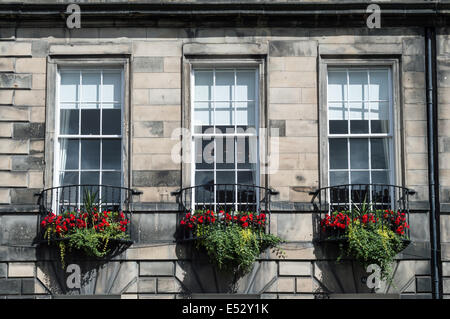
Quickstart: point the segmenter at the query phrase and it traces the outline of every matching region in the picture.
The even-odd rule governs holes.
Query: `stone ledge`
[[[266,55],[268,52],[268,47],[266,43],[234,43],[216,44],[194,43],[187,43],[183,45],[183,54],[186,55]]]

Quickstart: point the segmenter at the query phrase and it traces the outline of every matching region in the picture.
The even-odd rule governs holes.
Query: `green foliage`
[[[387,227],[382,227],[379,225],[367,224],[363,224],[357,221],[353,224],[350,224],[347,229],[347,241],[345,246],[341,247],[341,259],[345,254],[355,258],[366,269],[368,265],[375,264],[379,266],[381,270],[381,275],[382,279],[390,279],[391,273],[391,265],[396,255],[405,247],[401,237],[393,231]]]
[[[219,270],[235,272],[244,274],[248,272],[262,251],[268,248],[273,248],[277,254],[282,255],[285,253],[278,247],[283,241],[276,236],[265,233],[264,229],[243,228],[235,224],[231,224],[226,226],[216,224],[212,225],[201,226],[197,227],[197,235],[201,236],[197,243],[197,248],[203,247],[208,255],[212,263],[217,266]]]

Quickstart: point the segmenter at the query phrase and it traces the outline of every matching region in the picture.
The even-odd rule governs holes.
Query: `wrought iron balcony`
[[[346,231],[348,227],[356,222],[361,223],[365,223],[369,222],[379,226],[383,229],[386,227],[401,235],[404,240],[409,241],[409,196],[415,194],[414,190],[399,186],[380,184],[347,184],[320,188],[315,191],[310,193],[313,197],[311,201],[315,209],[314,235],[315,241],[340,241],[346,239]]]
[[[123,213],[124,218],[128,221],[126,228],[126,233],[131,239],[131,215],[132,211],[133,195],[139,195],[141,192],[128,188],[115,186],[91,184],[83,185],[68,185],[49,188],[35,194],[38,198],[39,212],[40,210],[39,226],[48,215],[53,213],[57,216],[69,213],[78,214],[85,212],[94,210],[100,213],[106,212]],[[41,243],[44,238],[40,238]],[[53,240],[62,240],[56,238]]]
[[[177,196],[177,201],[179,205],[179,212],[177,220],[178,227],[176,237],[180,241],[193,240],[199,237],[193,230],[188,227],[183,227],[183,221],[195,216],[196,219],[202,216],[201,221],[205,220],[205,223],[215,223],[225,226],[237,223],[244,224],[245,227],[264,227],[265,231],[270,233],[270,221],[271,213],[270,208],[271,196],[279,193],[269,188],[254,185],[234,184],[204,184],[183,188],[178,191],[172,193],[172,195]]]

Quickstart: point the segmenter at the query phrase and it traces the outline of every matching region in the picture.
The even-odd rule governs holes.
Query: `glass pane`
[[[372,171],[372,183],[375,184],[380,184],[389,185],[390,183],[390,176],[389,171]]]
[[[79,140],[75,139],[62,139],[61,142],[60,165],[60,169],[63,170],[74,169],[78,169],[79,159]]]
[[[235,178],[235,170],[230,171],[216,171],[216,184],[227,184],[225,185],[218,185],[216,189],[217,190],[216,199],[217,203],[229,203],[234,204],[235,200],[235,193],[236,189],[234,185],[232,185],[236,183]]]
[[[329,139],[329,151],[330,165],[330,169],[348,169],[348,156],[347,143],[347,139],[343,138],[337,139]]]
[[[79,134],[79,110],[75,109],[61,109],[60,112],[60,134]]]
[[[92,140],[81,140],[81,169],[99,169],[100,165],[100,139],[94,139]]]
[[[213,75],[213,71],[195,71],[195,101],[207,101],[212,100]]]
[[[362,133],[369,133],[368,112],[368,103],[349,103],[350,128],[350,132],[355,134]]]
[[[236,139],[237,155],[237,167],[241,169],[245,168],[246,169],[255,169],[255,167],[258,163],[257,152],[257,139],[256,135],[251,137],[239,137]]]
[[[328,71],[328,90],[327,95],[328,101],[343,101],[347,99],[347,73],[340,71]]]
[[[61,186],[68,185],[77,185],[79,184],[78,175],[80,173],[76,172],[61,172],[60,175],[60,184]]]
[[[60,102],[73,102],[78,101],[79,93],[80,74],[78,73],[61,73]]]
[[[234,125],[234,115],[232,103],[215,102],[215,122],[216,126],[227,126]]]
[[[96,185],[99,185],[99,172],[81,172],[81,185],[89,185],[91,186],[81,187],[81,194],[82,202],[83,204],[85,200],[85,196],[88,192],[94,199],[94,204],[98,204],[100,196],[99,191],[99,187]]]
[[[372,101],[389,100],[389,85],[390,85],[388,77],[388,70],[380,70],[378,71],[370,71],[370,100]]]
[[[88,110],[85,109],[81,110],[81,134],[84,135],[98,135],[100,132],[100,110]]]
[[[344,171],[346,172],[338,171],[340,172],[330,172],[330,186],[342,185],[349,184],[348,177],[348,172]]]
[[[239,101],[255,100],[255,71],[240,71],[236,73],[236,95],[234,100]]]
[[[345,107],[345,103],[329,103],[328,107],[329,129],[329,134],[348,134],[348,111]]]
[[[207,128],[208,127],[213,125],[213,107],[212,103],[206,102],[196,102],[194,105],[194,125],[195,127],[199,126],[199,127],[203,126]],[[202,132],[202,130],[196,128],[194,132],[198,133]]]
[[[368,100],[368,77],[366,71],[349,71],[349,91],[348,96],[349,94],[348,101],[363,101]]]
[[[226,71],[216,71],[215,75],[216,75],[215,85],[214,90],[214,101],[231,101],[233,94],[232,92],[234,87],[234,72]]]
[[[369,167],[368,154],[368,139],[350,139],[350,165],[351,169],[368,169]]]
[[[369,173],[368,171],[356,171],[358,172],[353,171],[352,173],[351,171],[351,183],[354,184],[370,184]]]
[[[121,74],[119,73],[103,73],[102,99],[103,102],[120,102],[121,100]]]
[[[102,139],[102,169],[114,169],[121,170],[121,140],[116,140]]]
[[[255,127],[255,106],[254,102],[237,102],[235,103],[236,113],[236,124],[238,125]]]
[[[238,171],[238,179],[237,183],[239,184],[250,185],[256,185],[256,175],[254,171]]]
[[[377,138],[375,139],[371,139],[371,161],[372,169],[389,169],[389,140],[387,139]]]
[[[195,161],[196,169],[212,169],[214,166],[214,140],[210,138],[195,138]]]
[[[216,168],[221,169],[234,169],[235,165],[234,141],[234,137],[216,137],[216,148],[217,152],[216,159]]]
[[[121,187],[121,173],[119,172],[102,172],[102,185],[115,186]],[[115,189],[116,193],[117,192],[119,191]]]
[[[82,103],[82,108],[96,108],[98,105],[94,102],[99,102],[100,100],[99,92],[100,88],[100,73],[94,73],[83,72],[82,75],[81,101],[86,103]]]
[[[372,133],[389,133],[389,102],[380,102],[378,103],[370,103],[370,109],[371,129]]]
[[[214,172],[195,172],[195,185],[198,186],[203,185],[207,186],[197,187],[195,189],[195,201],[198,203],[214,203]]]
[[[119,109],[103,109],[102,112],[102,134],[109,135],[120,135],[121,133],[121,110]]]

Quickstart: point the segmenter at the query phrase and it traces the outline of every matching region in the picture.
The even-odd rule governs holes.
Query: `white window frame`
[[[101,184],[102,172],[112,171],[116,172],[119,170],[107,169],[102,169],[102,141],[105,139],[121,139],[121,152],[120,187],[124,186],[124,155],[125,109],[125,88],[124,65],[113,66],[109,65],[101,65],[89,67],[78,65],[74,66],[57,66],[56,72],[55,103],[55,109],[54,116],[55,122],[54,126],[55,130],[54,149],[53,148],[54,157],[53,162],[54,166],[53,185],[55,187],[64,186],[60,184],[60,175],[61,171],[60,164],[61,139],[79,139],[79,146],[82,139],[100,139],[100,164],[99,169],[81,169],[81,147],[79,147],[78,169],[73,171],[79,172],[78,185],[80,184],[82,171],[99,171],[99,185]],[[121,101],[106,102],[102,101],[102,89],[99,93],[99,102],[95,101],[89,102],[83,101],[83,103],[98,103],[101,111],[103,103],[113,104],[120,103],[121,117],[121,133],[117,135],[104,135],[102,132],[102,112],[100,111],[100,121],[99,134],[95,135],[69,134],[60,134],[60,125],[61,103],[60,99],[61,79],[61,72],[67,72],[80,73],[80,87],[79,100],[73,102],[80,104],[82,93],[82,73],[96,73],[101,72],[101,86],[103,83],[103,73],[120,71],[121,87]],[[81,110],[79,113],[79,131],[81,134]],[[80,193],[77,205],[81,205]],[[56,209],[56,202],[52,206]],[[63,103],[70,103],[67,100]]]
[[[369,184],[372,184],[372,171],[389,171],[389,179],[388,183],[392,185],[394,184],[394,177],[395,171],[393,131],[394,129],[393,98],[392,77],[390,68],[386,67],[368,67],[370,68],[354,67],[336,68],[332,67],[327,69],[327,93],[328,91],[328,76],[329,72],[338,70],[342,72],[346,71],[347,79],[347,99],[349,96],[349,72],[358,71],[364,71],[367,73],[368,87],[370,87],[370,77],[368,72],[379,70],[388,71],[389,90],[388,101],[380,100],[375,101],[370,99],[370,88],[369,89],[369,101],[352,101],[348,100],[344,101],[332,101],[328,99],[328,93],[327,96],[327,132],[328,162],[328,181],[330,181],[330,172],[348,171],[348,178],[349,184],[352,184],[351,179],[351,172],[364,171],[369,171]],[[348,125],[347,134],[330,134],[329,127],[330,121],[328,115],[328,103],[344,102],[345,104],[355,102],[367,103],[369,105],[368,109],[368,133],[351,133],[350,128],[350,115],[348,115],[347,124]],[[389,133],[371,133],[370,105],[374,102],[388,102],[389,106]],[[367,138],[368,140],[368,169],[354,169],[351,167],[350,156],[350,139]],[[382,138],[387,140],[389,144],[389,169],[372,169],[371,152],[371,138]],[[347,169],[330,169],[330,158],[329,143],[330,139],[336,139],[338,138],[345,138],[347,141]]]
[[[190,109],[191,119],[190,123],[191,141],[191,159],[190,184],[192,188],[192,194],[193,208],[197,204],[195,201],[195,191],[196,163],[196,158],[195,139],[201,137],[211,137],[214,141],[214,149],[216,149],[216,143],[214,137],[234,137],[234,162],[235,166],[233,170],[235,175],[234,178],[236,184],[238,171],[254,171],[256,175],[255,182],[255,186],[260,186],[260,139],[259,135],[260,111],[260,100],[259,96],[260,92],[259,77],[260,79],[259,67],[255,65],[241,65],[235,66],[204,65],[190,67]],[[214,91],[216,75],[215,75],[216,69],[225,70],[232,70],[234,73],[234,84],[236,87],[236,72],[240,70],[252,70],[255,74],[255,97],[254,104],[255,117],[254,122],[256,135],[248,133],[238,133],[236,129],[239,124],[234,123],[235,133],[220,133],[208,134],[195,132],[195,110],[194,105],[196,101],[195,96],[195,71],[202,70],[213,70],[213,89]],[[258,162],[255,163],[256,171],[252,169],[241,169],[237,168],[237,138],[256,137],[256,157]],[[214,152],[214,166],[212,169],[214,176],[214,181],[216,181],[216,173],[222,169],[216,169],[216,156],[217,152]],[[237,210],[239,205],[238,200],[237,187],[235,190],[235,210]],[[223,203],[217,203],[217,191],[214,187],[214,207]],[[221,102],[214,99],[210,101],[213,105],[214,115],[215,113],[215,102]],[[259,205],[259,191],[256,191],[256,204]],[[212,126],[215,132],[216,123],[214,119]],[[231,103],[240,102],[249,102],[249,100],[245,101],[238,101],[232,100]],[[233,107],[234,118],[236,119],[236,108]],[[204,171],[211,171],[210,168]]]

